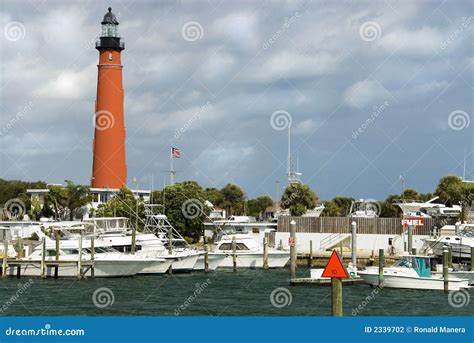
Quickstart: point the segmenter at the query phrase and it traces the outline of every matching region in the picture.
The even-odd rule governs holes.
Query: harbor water
[[[331,298],[330,287],[300,286],[289,286],[289,269],[265,270],[218,271],[210,273],[197,272],[193,273],[155,276],[138,276],[131,278],[60,279],[20,278],[7,278],[0,280],[0,316],[53,316],[57,315],[120,316],[238,316],[327,316],[331,315]],[[373,288],[363,284],[343,286],[344,315],[379,316],[404,316],[408,315],[427,316],[466,316],[474,313],[474,295],[472,290],[459,294],[446,294],[441,291],[437,291]],[[299,269],[297,277],[308,277],[310,272],[306,269]],[[460,304],[460,300],[454,296],[468,298]]]

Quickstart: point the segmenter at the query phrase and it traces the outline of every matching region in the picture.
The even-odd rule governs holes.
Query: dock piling
[[[264,270],[268,270],[269,269],[268,260],[268,233],[265,233],[263,239],[263,268]]]
[[[95,230],[93,234],[91,237],[91,257],[90,255],[91,263],[91,277],[94,277],[95,275],[95,261],[94,263],[95,255]]]
[[[79,238],[79,250],[77,266],[77,277],[80,278],[82,277],[82,252],[83,240],[82,233],[81,236]]]
[[[46,255],[46,241],[44,236],[42,239],[42,252],[41,256],[40,273],[41,277],[44,278],[46,277],[46,265],[45,261]]]
[[[444,287],[444,291],[446,294],[449,290],[449,283],[448,264],[449,264],[448,259],[448,250],[445,248],[443,251],[443,271]]]
[[[408,250],[409,254],[412,254],[413,250],[413,227],[414,226],[410,225],[408,227]]]
[[[378,285],[381,286],[383,282],[383,277],[384,259],[384,249],[379,249],[379,254],[378,259],[379,257],[378,265],[379,263],[378,276]]]
[[[448,267],[451,268],[452,268],[452,262],[453,256],[452,251],[452,247],[450,244],[448,247]]]
[[[308,268],[311,269],[312,267],[313,251],[313,247],[312,240],[310,240],[310,250],[308,260]]]
[[[233,267],[233,271],[236,272],[237,270],[237,261],[236,250],[236,246],[235,237],[233,237],[232,240],[232,246],[231,244],[232,249],[232,253]]]
[[[59,238],[60,240],[60,233],[58,229],[55,234],[55,258],[56,262],[59,261],[60,243]],[[57,263],[54,268],[54,278],[58,278],[59,269],[59,265]]]
[[[332,316],[343,316],[342,295],[342,280],[338,278],[331,278],[331,288],[332,286],[331,294],[332,312]]]
[[[354,268],[358,267],[357,266],[357,224],[354,220],[351,224],[351,261]]]
[[[471,255],[471,271],[474,271],[474,247],[471,247],[470,251]]]
[[[205,251],[204,260],[204,269],[205,273],[208,273],[209,271],[209,248],[207,244],[205,244],[204,247]]]
[[[296,276],[296,223],[293,219],[290,223],[290,241],[289,239],[290,247],[290,279],[294,279]]]
[[[4,239],[3,243],[4,243],[3,251],[2,270],[2,277],[6,277],[7,275],[7,271],[8,265],[7,261],[8,257],[8,240],[5,235]]]
[[[23,246],[22,239],[19,235],[17,238],[17,259],[18,261],[21,260],[23,252]],[[17,267],[17,278],[20,278],[21,276],[21,267],[20,263]]]

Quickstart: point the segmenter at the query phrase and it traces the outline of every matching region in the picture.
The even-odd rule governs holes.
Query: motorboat
[[[413,201],[405,201],[396,203],[402,211],[404,217],[408,217],[418,213],[421,214],[417,216],[432,217],[458,217],[462,211],[462,207],[458,205],[454,205],[451,207],[445,206],[447,205],[434,202],[440,198],[437,196],[425,202]]]
[[[321,213],[324,211],[325,207],[323,204],[317,206],[312,209],[306,211],[302,216],[303,217],[320,217]]]
[[[263,268],[263,246],[256,241],[254,237],[247,233],[227,233],[223,232],[219,236],[218,240],[216,244],[215,254],[225,257],[219,267],[220,268],[233,268],[234,245],[235,247],[236,264],[237,268]],[[268,264],[269,268],[282,268],[286,265],[290,258],[290,252],[268,247]]]
[[[128,256],[115,250],[109,246],[102,244],[99,242],[94,242],[94,252],[92,260],[92,252],[91,241],[86,239],[81,243],[77,240],[68,240],[59,240],[59,260],[61,264],[58,269],[58,277],[76,277],[78,274],[78,267],[82,276],[92,276],[91,263],[93,260],[94,272],[94,277],[116,277],[133,276],[139,273],[145,268],[150,268],[165,263],[165,259],[158,259],[144,258],[137,256]],[[42,244],[39,244],[30,255],[22,261],[31,261],[31,264],[25,263],[21,263],[21,276],[41,276],[42,255],[43,249]],[[44,259],[46,263],[56,261],[56,241],[45,239],[45,257]],[[54,276],[55,270],[55,266],[47,265],[45,271],[45,276]],[[17,268],[9,268],[8,271],[11,276],[17,275]],[[79,267],[79,263],[85,264]],[[82,251],[80,248],[82,244]]]
[[[392,267],[383,267],[383,287],[394,288],[437,290],[444,290],[444,280],[442,274],[432,273],[430,260],[430,256],[412,255],[403,255]],[[367,284],[374,286],[379,286],[378,276],[379,272],[379,267],[367,267],[366,269],[357,273]],[[455,277],[448,277],[449,281],[449,291],[456,291],[462,288],[468,288],[468,280]]]
[[[173,272],[187,272],[193,270],[200,253],[190,249],[186,249],[186,244],[184,240],[173,238],[170,246],[167,232],[164,228],[161,221],[165,219],[168,223],[166,216],[157,218],[156,215],[147,215],[145,226],[145,233],[136,233],[136,254],[141,257],[158,258],[164,259],[168,262],[161,267],[168,269],[171,267]],[[123,217],[108,217],[106,218],[95,218],[87,219],[87,221],[96,224],[98,228],[97,239],[110,245],[115,249],[124,253],[131,253],[132,243],[132,229],[128,219]],[[144,269],[140,274],[147,274],[162,273],[162,270]]]
[[[443,250],[447,248],[447,247],[451,247],[452,251],[452,256],[461,259],[471,259],[471,250],[474,245],[474,224],[456,224],[455,235],[443,235],[436,237],[425,238],[424,241],[426,248],[431,250],[435,255],[439,256],[443,256]]]
[[[378,217],[379,211],[379,207],[378,203],[374,200],[367,200],[361,199],[353,202],[352,201],[348,216],[352,218],[374,218]]]

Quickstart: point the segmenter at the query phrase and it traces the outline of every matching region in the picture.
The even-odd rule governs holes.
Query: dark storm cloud
[[[302,180],[309,183],[323,199],[344,193],[355,197],[379,198],[399,191],[398,176],[403,173],[408,185],[429,192],[440,176],[449,173],[461,174],[464,148],[472,161],[473,123],[458,131],[447,119],[452,111],[465,111],[459,118],[472,120],[472,37],[474,22],[470,1],[444,2],[326,2],[322,1],[238,2],[197,1],[193,2],[107,1],[55,2],[57,1],[4,1],[0,14],[3,35],[1,39],[1,60],[0,177],[60,182],[67,178],[87,184],[91,170],[92,119],[95,101],[97,52],[94,48],[102,17],[110,2],[120,21],[119,29],[127,47],[123,53],[128,174],[130,179],[137,176],[141,187],[149,186],[153,174],[156,186],[162,185],[171,143],[181,148],[183,156],[176,164],[179,180],[196,179],[204,185],[220,187],[229,181],[239,183],[251,197],[264,193],[273,194],[276,180],[284,184],[286,169],[286,131],[274,130],[270,121],[273,112],[283,110],[291,115],[294,153],[298,154]]]

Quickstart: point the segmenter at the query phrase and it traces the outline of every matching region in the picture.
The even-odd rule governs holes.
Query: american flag
[[[171,154],[172,158],[180,158],[181,152],[179,148],[172,147]]]

